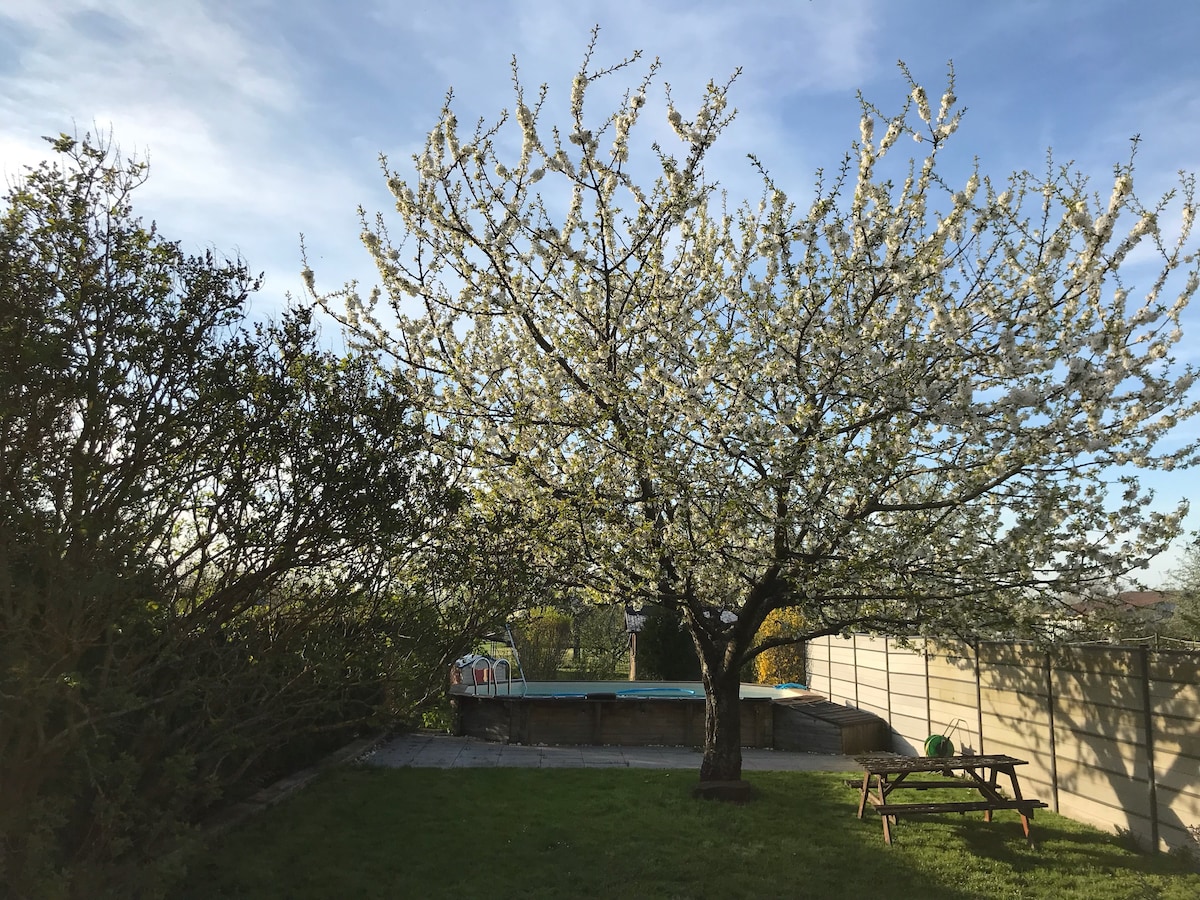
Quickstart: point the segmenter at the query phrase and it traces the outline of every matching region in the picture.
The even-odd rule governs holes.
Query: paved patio
[[[568,746],[528,746],[491,742],[473,738],[419,732],[394,737],[360,759],[363,763],[388,767],[425,767],[448,768],[494,767],[545,768],[616,768],[699,769],[701,757],[700,750],[686,747],[572,745]],[[743,748],[743,771],[862,771],[852,757]]]

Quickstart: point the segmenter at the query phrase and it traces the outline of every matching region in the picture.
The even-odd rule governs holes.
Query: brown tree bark
[[[700,781],[737,781],[741,779],[742,766],[740,704],[740,671],[736,668],[729,670],[724,666],[711,667],[707,661],[702,660],[702,677],[705,689],[705,743],[700,772]]]

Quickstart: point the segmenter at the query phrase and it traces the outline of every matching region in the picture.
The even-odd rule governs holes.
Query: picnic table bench
[[[860,788],[858,818],[862,819],[868,802],[881,815],[885,843],[892,844],[891,828],[901,816],[955,812],[962,813],[983,811],[985,822],[991,822],[994,810],[1015,810],[1019,812],[1025,837],[1032,847],[1030,824],[1035,808],[1045,808],[1047,804],[1039,800],[1023,797],[1014,767],[1028,762],[1005,755],[973,755],[942,757],[889,756],[859,756],[855,758],[864,771],[861,783],[847,782]],[[962,801],[906,803],[890,800],[891,793],[900,788],[918,790],[955,788],[976,790],[983,799]],[[998,782],[1000,773],[1007,777],[1011,798],[1001,795]],[[940,778],[907,780],[910,775],[940,773]]]

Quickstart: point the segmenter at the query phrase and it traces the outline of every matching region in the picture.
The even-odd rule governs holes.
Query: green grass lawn
[[[750,773],[758,799],[742,807],[691,798],[695,772],[618,769],[380,769],[357,767],[334,770],[295,797],[218,839],[193,861],[183,898],[579,898],[919,898],[1200,898],[1200,877],[1176,859],[1137,854],[1112,836],[1041,810],[1034,821],[1035,850],[1026,846],[1016,813],[1000,812],[990,825],[977,814],[901,819],[892,848],[884,845],[878,815],[855,819],[856,793],[844,785],[845,773]]]

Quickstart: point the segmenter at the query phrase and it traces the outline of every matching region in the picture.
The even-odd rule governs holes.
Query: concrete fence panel
[[[830,636],[808,645],[810,686],[834,700],[874,712],[890,722],[896,752],[918,754],[928,734],[952,732],[956,747],[984,753],[1005,753],[1029,761],[1019,771],[1025,795],[1043,799],[1063,814],[1104,828],[1128,831],[1157,849],[1192,845],[1191,830],[1200,825],[1200,652],[1152,651],[1146,648],[1090,645],[1047,650],[1019,642],[952,643],[935,646],[859,635],[844,639]]]

